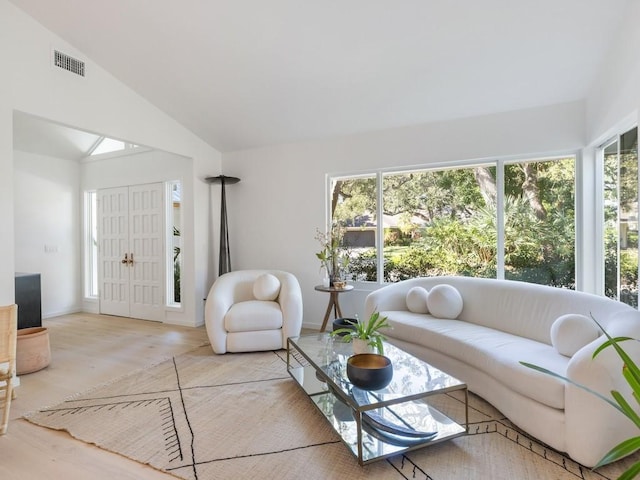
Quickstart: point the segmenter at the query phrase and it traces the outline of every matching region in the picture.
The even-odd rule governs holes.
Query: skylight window
[[[90,155],[91,156],[122,151],[124,150],[138,147],[138,145],[128,143],[118,140],[106,137],[102,137],[102,139],[98,141],[96,145],[91,152]]]
[[[104,137],[97,145],[91,153],[91,155],[95,155],[123,150],[125,149],[125,143],[117,140]]]

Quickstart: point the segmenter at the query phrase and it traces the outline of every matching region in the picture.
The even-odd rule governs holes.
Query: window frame
[[[175,221],[173,195],[173,187],[177,184],[180,192],[180,202],[181,208],[183,201],[182,197],[183,183],[181,180],[173,180],[169,181],[165,181],[165,229],[166,237],[165,241],[166,249],[166,265],[165,269],[166,273],[165,284],[165,307],[173,309],[182,309],[183,305],[182,299],[184,293],[182,287],[183,281],[182,265],[183,267],[183,244],[182,240],[183,224],[183,216],[181,211],[180,217],[176,223]],[[175,267],[173,257],[174,238],[173,229],[174,225],[179,230],[180,234],[180,279],[180,301],[175,300],[175,293],[174,283]]]
[[[637,135],[640,134],[640,125],[635,121],[628,119],[619,124],[613,131],[595,146],[595,217],[595,233],[596,238],[595,251],[597,268],[595,274],[595,282],[596,294],[606,297],[606,258],[605,237],[606,233],[604,184],[605,180],[605,150],[616,142],[619,163],[621,139],[624,135],[634,129],[638,130]],[[616,301],[620,301],[620,262],[618,258],[617,269],[617,296]],[[637,146],[638,161],[639,165],[638,186],[638,201],[640,205],[640,146]],[[618,257],[620,254],[619,237],[618,239]],[[618,174],[618,201],[620,184]],[[639,279],[640,277],[640,263],[638,264]],[[640,309],[640,302],[637,308]]]
[[[99,297],[99,288],[97,274],[97,245],[94,245],[93,233],[97,230],[97,190],[88,190],[84,192],[84,211],[83,234],[84,257],[83,268],[84,273],[83,292],[85,300],[98,301]]]
[[[579,265],[580,249],[582,242],[582,223],[579,218],[582,191],[580,186],[581,172],[581,158],[580,151],[574,150],[562,150],[556,152],[537,154],[527,154],[471,159],[447,162],[438,162],[406,166],[398,166],[348,172],[334,172],[325,174],[325,212],[326,224],[330,225],[332,221],[331,214],[332,184],[336,179],[348,179],[376,176],[377,211],[378,223],[376,228],[377,244],[376,248],[377,262],[377,281],[350,281],[360,290],[371,291],[388,284],[384,279],[384,226],[382,221],[383,215],[383,191],[382,184],[384,175],[408,173],[417,171],[468,168],[480,165],[495,166],[497,195],[496,201],[497,215],[497,259],[496,278],[503,280],[505,276],[504,253],[505,240],[504,235],[504,169],[505,165],[529,161],[539,162],[557,160],[570,157],[574,159],[574,265],[575,290],[580,290],[583,281],[579,276],[581,269]]]

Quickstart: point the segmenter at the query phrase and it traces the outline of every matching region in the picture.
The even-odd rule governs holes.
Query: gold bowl
[[[393,367],[390,359],[383,355],[372,353],[365,353],[363,354],[357,354],[352,356],[347,359],[347,376],[353,385],[364,390],[379,390],[386,387],[391,381],[393,376]]]

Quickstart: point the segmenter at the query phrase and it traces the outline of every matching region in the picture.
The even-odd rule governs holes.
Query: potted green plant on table
[[[373,347],[379,354],[383,355],[383,341],[385,338],[379,329],[391,327],[387,321],[388,317],[381,317],[379,312],[374,312],[366,322],[360,322],[356,317],[355,321],[346,319],[354,325],[351,327],[339,328],[331,332],[331,336],[342,336],[343,341],[348,342],[353,342],[354,346],[354,353],[364,353]]]
[[[640,369],[631,358],[618,343],[625,341],[640,341],[630,337],[611,337],[597,321],[591,317],[608,339],[594,351],[592,358],[594,358],[606,348],[613,347],[623,362],[622,373],[628,384],[632,389],[635,401],[640,405]],[[611,390],[612,400],[599,393],[592,390],[587,387],[549,370],[526,362],[520,361],[522,365],[571,383],[608,403],[622,413],[640,429],[640,416],[619,391]],[[640,435],[625,440],[609,451],[593,468],[596,469],[640,450]],[[640,474],[640,460],[619,476],[617,480],[630,480]]]

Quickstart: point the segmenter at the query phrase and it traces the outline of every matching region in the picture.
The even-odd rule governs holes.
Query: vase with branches
[[[316,253],[316,257],[321,263],[321,267],[325,269],[330,281],[330,286],[335,281],[342,280],[349,263],[350,258],[348,249],[344,244],[344,240],[345,228],[341,225],[334,222],[326,232],[322,232],[317,228],[315,237],[321,245],[321,250]]]

